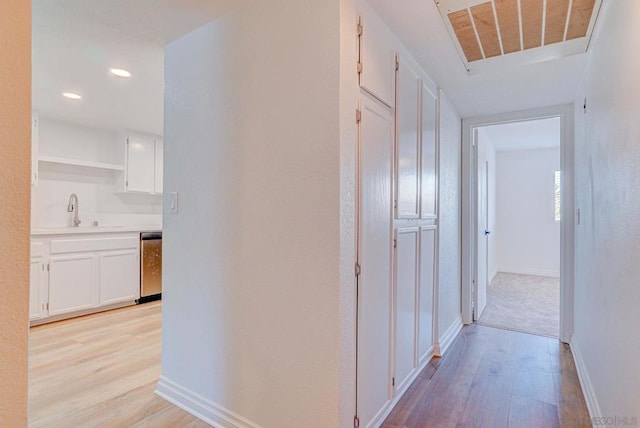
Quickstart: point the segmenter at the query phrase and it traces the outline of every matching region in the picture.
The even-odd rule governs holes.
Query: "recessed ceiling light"
[[[79,100],[82,99],[82,96],[76,93],[68,92],[63,92],[62,95],[67,98],[75,100]]]
[[[113,75],[120,77],[126,78],[131,77],[131,73],[128,71],[124,69],[116,68],[111,68],[110,71]]]

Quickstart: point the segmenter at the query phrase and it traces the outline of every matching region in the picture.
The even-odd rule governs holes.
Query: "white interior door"
[[[489,238],[490,234],[489,227],[489,170],[488,161],[483,161],[478,163],[478,226],[477,230],[478,234],[477,269],[477,285],[476,289],[474,319],[478,320],[482,314],[486,306],[487,298],[488,276]]]
[[[358,309],[357,410],[362,427],[368,427],[378,419],[389,404],[392,396],[391,375],[391,338],[392,278],[391,260],[392,255],[392,167],[394,132],[393,118],[389,109],[364,96],[361,105],[361,120],[359,130],[359,181],[358,260],[361,270],[358,280]]]

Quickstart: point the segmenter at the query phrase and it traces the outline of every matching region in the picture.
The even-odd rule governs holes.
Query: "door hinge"
[[[395,377],[392,377],[392,386],[396,387],[395,386]]]
[[[360,424],[360,421],[358,417],[356,416],[354,416],[354,428],[359,428]]]
[[[125,185],[128,189],[128,181],[125,181]]]
[[[50,271],[50,264],[47,264],[47,271]]]
[[[355,276],[358,277],[361,273],[361,268],[359,264],[357,262],[355,265]]]
[[[397,55],[396,54],[395,61],[395,70],[398,71],[400,67],[399,59]]]
[[[362,20],[361,16],[358,20],[357,27],[357,36],[360,37],[363,35],[363,29]]]
[[[397,248],[397,238],[394,238],[393,243],[393,248]]]
[[[49,302],[47,302],[46,305],[46,310],[49,311]]]
[[[363,68],[362,62],[358,61],[357,66],[357,72],[358,74],[362,74]]]
[[[360,109],[356,109],[356,123],[360,123],[362,119],[362,113]]]

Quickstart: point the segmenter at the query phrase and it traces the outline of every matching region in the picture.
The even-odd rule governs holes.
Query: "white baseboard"
[[[497,272],[504,273],[508,273],[526,275],[552,277],[556,278],[560,277],[560,271],[531,268],[515,268],[499,268]]]
[[[461,330],[463,326],[462,315],[460,314],[456,319],[449,327],[438,341],[435,346],[434,355],[442,357],[447,350],[453,342]]]
[[[573,336],[570,342],[570,346],[580,382],[590,416],[592,419],[602,417],[602,415],[598,401],[586,367],[580,350]]]
[[[225,408],[178,384],[163,376],[160,376],[155,393],[161,397],[184,410],[192,415],[216,428],[260,428],[260,426],[236,414]]]

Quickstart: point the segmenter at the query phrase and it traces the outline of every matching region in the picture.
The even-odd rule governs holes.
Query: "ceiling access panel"
[[[603,0],[434,0],[447,29],[465,67],[470,74],[547,61],[587,52],[588,47]]]

